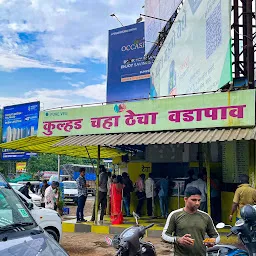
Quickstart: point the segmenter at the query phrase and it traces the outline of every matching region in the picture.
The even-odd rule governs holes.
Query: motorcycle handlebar
[[[119,249],[115,255],[116,256],[117,256],[122,252],[123,248],[122,247],[120,248]]]
[[[151,224],[145,227],[145,231],[146,230],[154,226],[154,223]]]
[[[226,236],[229,237],[234,234],[231,232]]]
[[[123,244],[122,244],[116,254],[116,256],[117,256],[122,252],[127,250],[128,248],[128,243],[126,242]]]

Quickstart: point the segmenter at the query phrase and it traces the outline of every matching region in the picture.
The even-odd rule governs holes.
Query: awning
[[[85,146],[69,145],[65,146],[53,147],[54,144],[60,142],[65,138],[61,137],[41,137],[33,136],[14,141],[0,144],[0,148],[8,149],[19,150],[27,152],[40,153],[50,153],[60,155],[65,155],[69,156],[89,158]],[[116,149],[106,147],[102,147],[100,152],[101,158],[112,158],[126,154]],[[88,151],[91,158],[97,158],[98,151],[97,146],[93,145],[90,146],[86,145]]]
[[[152,132],[142,133],[132,133],[112,134],[94,135],[74,136],[68,137],[59,142],[54,145],[54,147],[65,146],[72,146],[76,145],[83,146],[89,145],[112,146],[135,145],[169,144],[197,143],[217,142],[240,140],[256,140],[256,127],[250,128],[244,128],[222,129],[189,130],[183,131]]]

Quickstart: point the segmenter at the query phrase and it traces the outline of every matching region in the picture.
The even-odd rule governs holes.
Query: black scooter
[[[145,242],[142,240],[144,236],[147,229],[151,228],[155,224],[151,224],[145,227],[144,226],[140,226],[138,222],[139,216],[135,213],[133,211],[133,215],[136,221],[136,225],[128,228],[123,231],[120,235],[116,235],[113,239],[113,241],[111,238],[107,237],[105,239],[108,245],[113,246],[117,251],[115,255],[118,256],[156,256],[156,253],[155,248],[153,244],[149,242]]]
[[[220,256],[234,256],[239,255],[256,256],[256,206],[246,205],[241,210],[241,219],[237,221],[234,227],[220,223],[216,227],[218,228],[231,227],[230,233],[226,236],[237,235],[242,243],[246,247],[247,251],[239,249],[233,246],[225,245],[217,245],[213,247],[208,249],[208,255],[211,256],[215,255]]]

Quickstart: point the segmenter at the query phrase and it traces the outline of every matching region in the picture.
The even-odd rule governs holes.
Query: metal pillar
[[[98,152],[97,163],[96,180],[96,189],[95,206],[95,224],[99,223],[98,222],[98,216],[99,200],[99,178],[100,162],[100,146],[98,146]]]
[[[254,89],[254,48],[255,28],[256,28],[253,24],[254,15],[252,6],[253,0],[233,0],[233,4],[232,8],[233,14],[233,24],[230,26],[233,31],[233,45],[232,43],[234,49],[233,53],[234,59],[233,65],[234,77],[236,78],[243,77],[247,78],[248,82],[248,89]],[[241,42],[243,46],[241,51]]]
[[[60,183],[60,155],[58,155],[58,180]]]
[[[211,189],[210,178],[210,167],[211,157],[210,144],[208,143],[206,144],[205,145],[205,160],[207,175],[207,211],[210,216],[211,214],[211,197],[210,193]]]
[[[240,71],[240,59],[239,55],[240,51],[239,38],[239,33],[236,32],[239,32],[239,19],[238,0],[234,0],[234,22],[233,26],[234,30],[234,53],[235,63],[234,61],[235,69],[235,77],[239,77]]]
[[[246,8],[246,23],[247,35],[246,33],[247,39],[247,69],[248,83],[249,89],[254,89],[254,52],[253,39],[252,22],[253,16],[254,14],[252,10],[252,4],[253,0],[247,0],[246,2],[245,0]]]
[[[204,163],[203,154],[203,147],[202,143],[199,143],[198,146],[198,158],[199,168],[199,172],[202,172],[203,168],[203,161]]]

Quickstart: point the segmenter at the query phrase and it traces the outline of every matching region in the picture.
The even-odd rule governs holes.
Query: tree
[[[33,174],[39,171],[58,171],[58,156],[54,154],[38,154],[38,156],[34,157],[32,157],[28,160],[27,169],[28,172]],[[84,158],[80,158],[62,155],[60,157],[60,161],[61,165],[68,164],[73,164],[90,165],[91,163],[90,159]],[[96,165],[97,161],[98,160],[93,159],[94,164]]]

